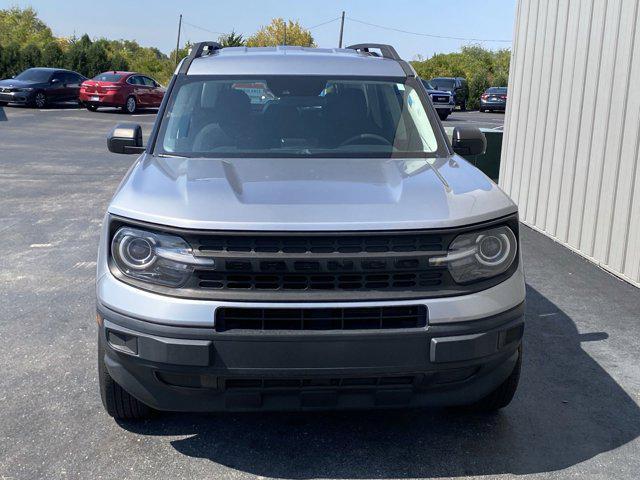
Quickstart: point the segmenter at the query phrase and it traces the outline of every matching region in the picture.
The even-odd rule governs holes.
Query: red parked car
[[[79,100],[88,110],[95,111],[100,107],[120,107],[125,113],[133,113],[139,108],[158,108],[164,96],[165,90],[158,82],[147,76],[133,72],[112,71],[99,74],[92,79],[83,82],[80,89]]]

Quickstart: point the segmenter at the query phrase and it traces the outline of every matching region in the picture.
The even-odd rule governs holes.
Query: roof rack
[[[401,58],[393,46],[385,44],[367,43],[357,44],[349,46],[346,48],[378,56],[375,52],[371,52],[370,49],[377,49],[381,51],[382,57],[398,61],[402,59]]]
[[[407,77],[415,77],[416,75],[415,71],[410,64],[401,58],[393,46],[385,44],[369,43],[364,43],[362,44],[357,44],[347,47],[347,49],[351,49],[371,55],[376,56],[380,56],[375,52],[371,52],[370,49],[375,49],[379,50],[383,58],[394,60],[399,63]]]
[[[192,62],[197,58],[207,55],[211,55],[215,51],[223,48],[218,42],[208,41],[196,43],[192,46],[190,51],[188,55],[184,60],[180,68],[179,73],[183,74],[187,73],[190,67]]]

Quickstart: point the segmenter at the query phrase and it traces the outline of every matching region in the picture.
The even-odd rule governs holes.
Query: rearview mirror
[[[117,125],[110,133],[107,138],[108,150],[113,153],[124,154],[131,154],[143,152],[145,148],[143,145],[142,134],[142,130],[140,125],[128,123],[123,123]]]
[[[481,132],[479,128],[470,126],[458,126],[454,128],[452,138],[452,145],[454,152],[462,156],[480,155],[485,153],[487,144],[485,135]]]

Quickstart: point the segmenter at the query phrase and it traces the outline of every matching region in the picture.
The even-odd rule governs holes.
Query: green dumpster
[[[503,134],[502,130],[483,128],[479,129],[484,133],[487,141],[487,148],[485,154],[479,155],[465,156],[464,158],[479,169],[497,183],[500,169],[500,160]],[[451,140],[454,127],[445,127],[445,131]]]

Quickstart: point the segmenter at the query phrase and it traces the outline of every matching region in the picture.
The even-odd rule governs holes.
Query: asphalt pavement
[[[8,107],[0,109],[0,392],[0,479],[101,479],[342,478],[371,479],[400,478],[557,478],[636,479],[640,477],[640,290],[612,276],[544,236],[523,226],[522,234],[528,296],[523,371],[519,390],[510,406],[496,415],[467,415],[445,410],[294,414],[222,414],[200,415],[166,414],[142,423],[117,423],[102,410],[97,387],[94,270],[99,228],[108,202],[134,157],[107,153],[105,134],[119,121],[140,122],[147,137],[154,119],[153,111],[132,117],[112,111],[94,113],[75,109],[41,111]],[[449,122],[479,121],[477,112],[455,113]]]
[[[504,122],[505,116],[504,112],[487,112],[454,110],[443,123],[445,127],[454,127],[460,125],[466,125],[475,126],[479,128],[502,129]]]

